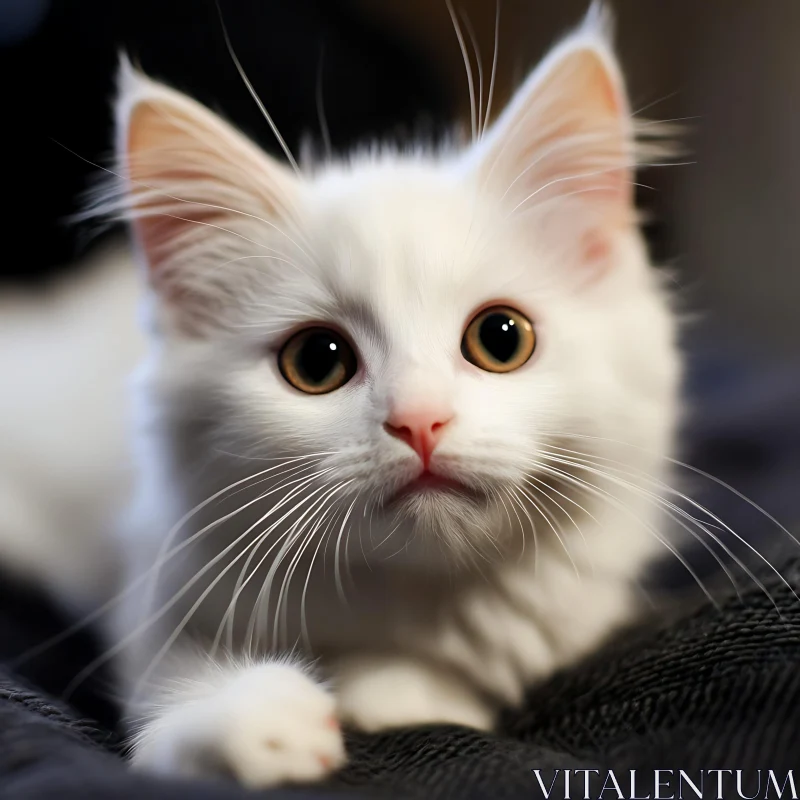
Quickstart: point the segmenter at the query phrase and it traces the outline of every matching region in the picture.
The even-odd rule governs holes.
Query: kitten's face
[[[129,151],[145,140],[144,153],[158,166],[142,174],[132,167],[149,159],[130,155],[133,177],[151,187],[162,180],[171,197],[192,200],[167,206],[149,193],[137,206],[152,205],[137,227],[160,295],[164,348],[160,372],[176,417],[198,408],[213,421],[207,446],[257,458],[289,457],[314,466],[316,477],[302,489],[315,493],[320,507],[370,518],[368,537],[376,547],[391,532],[400,543],[419,536],[467,549],[484,549],[537,514],[558,443],[579,452],[604,452],[598,441],[620,439],[663,452],[671,434],[677,366],[672,343],[672,321],[651,274],[632,219],[628,181],[631,143],[618,76],[596,41],[566,42],[530,80],[488,136],[461,155],[369,155],[299,180],[261,155],[210,115],[170,91],[140,81],[130,107]],[[152,159],[154,136],[168,159]],[[187,161],[171,179],[177,152]],[[586,498],[563,498],[577,507]]]

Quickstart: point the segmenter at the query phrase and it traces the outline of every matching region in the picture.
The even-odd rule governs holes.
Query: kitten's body
[[[38,582],[80,617],[117,592],[116,553],[110,531],[114,529],[121,505],[130,493],[130,459],[128,455],[128,376],[145,352],[145,339],[136,321],[140,284],[129,246],[116,243],[97,248],[73,274],[40,288],[4,290],[0,296],[0,442],[0,565],[21,580]]]
[[[134,758],[152,769],[193,774],[224,770],[252,785],[319,778],[344,760],[341,735],[331,716],[367,729],[436,721],[489,727],[501,705],[518,701],[525,685],[580,657],[636,614],[636,580],[659,547],[653,496],[664,476],[678,409],[679,360],[674,345],[674,322],[636,229],[630,186],[634,144],[622,83],[594,11],[584,27],[555,50],[489,131],[464,152],[374,152],[297,177],[271,160],[217,118],[182,96],[125,69],[119,108],[121,200],[150,276],[152,347],[136,381],[136,497],[120,539],[127,588],[112,633],[132,717],[145,716]],[[349,382],[326,394],[305,394],[290,386],[278,363],[288,338],[311,325],[329,326],[350,341],[359,363]],[[464,330],[480,310],[502,304],[532,320],[537,342],[531,359],[507,375],[483,371],[462,356]],[[312,658],[331,692],[303,671]]]

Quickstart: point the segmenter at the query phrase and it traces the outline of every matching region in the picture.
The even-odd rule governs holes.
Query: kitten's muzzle
[[[424,470],[428,470],[433,452],[440,441],[447,426],[454,417],[451,409],[434,405],[423,405],[419,406],[400,406],[394,408],[384,424],[384,428],[389,435],[405,443],[419,455]]]

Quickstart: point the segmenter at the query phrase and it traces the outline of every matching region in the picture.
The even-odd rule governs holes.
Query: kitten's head
[[[678,371],[672,321],[637,231],[631,188],[635,160],[633,127],[620,73],[597,18],[591,18],[551,53],[478,140],[448,152],[376,150],[297,172],[269,157],[217,116],[184,96],[124,67],[119,112],[119,157],[126,180],[124,200],[153,290],[156,365],[150,391],[182,448],[232,466],[238,457],[281,459],[276,473],[309,508],[309,525],[338,527],[347,514],[368,519],[373,543],[392,531],[401,542],[417,536],[470,551],[522,530],[553,498],[570,512],[594,502],[555,471],[570,471],[557,447],[614,458],[619,439],[660,454],[670,448]],[[273,468],[270,460],[245,462],[252,473]]]

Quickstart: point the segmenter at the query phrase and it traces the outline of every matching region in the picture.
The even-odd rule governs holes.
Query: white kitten
[[[659,544],[652,496],[672,447],[680,368],[674,342],[674,322],[640,239],[632,199],[634,136],[622,80],[595,9],[581,28],[556,47],[485,134],[461,151],[368,152],[297,174],[268,157],[222,120],[186,97],[124,67],[118,108],[120,169],[127,179],[115,201],[131,222],[151,288],[151,348],[138,378],[137,497],[122,540],[129,591],[114,632],[132,718],[144,718],[133,757],[140,765],[172,773],[230,772],[249,785],[318,778],[342,764],[345,752],[335,719],[367,729],[441,721],[488,728],[501,705],[518,702],[525,686],[588,652],[636,612],[635,582]],[[286,656],[314,659],[330,690]]]

